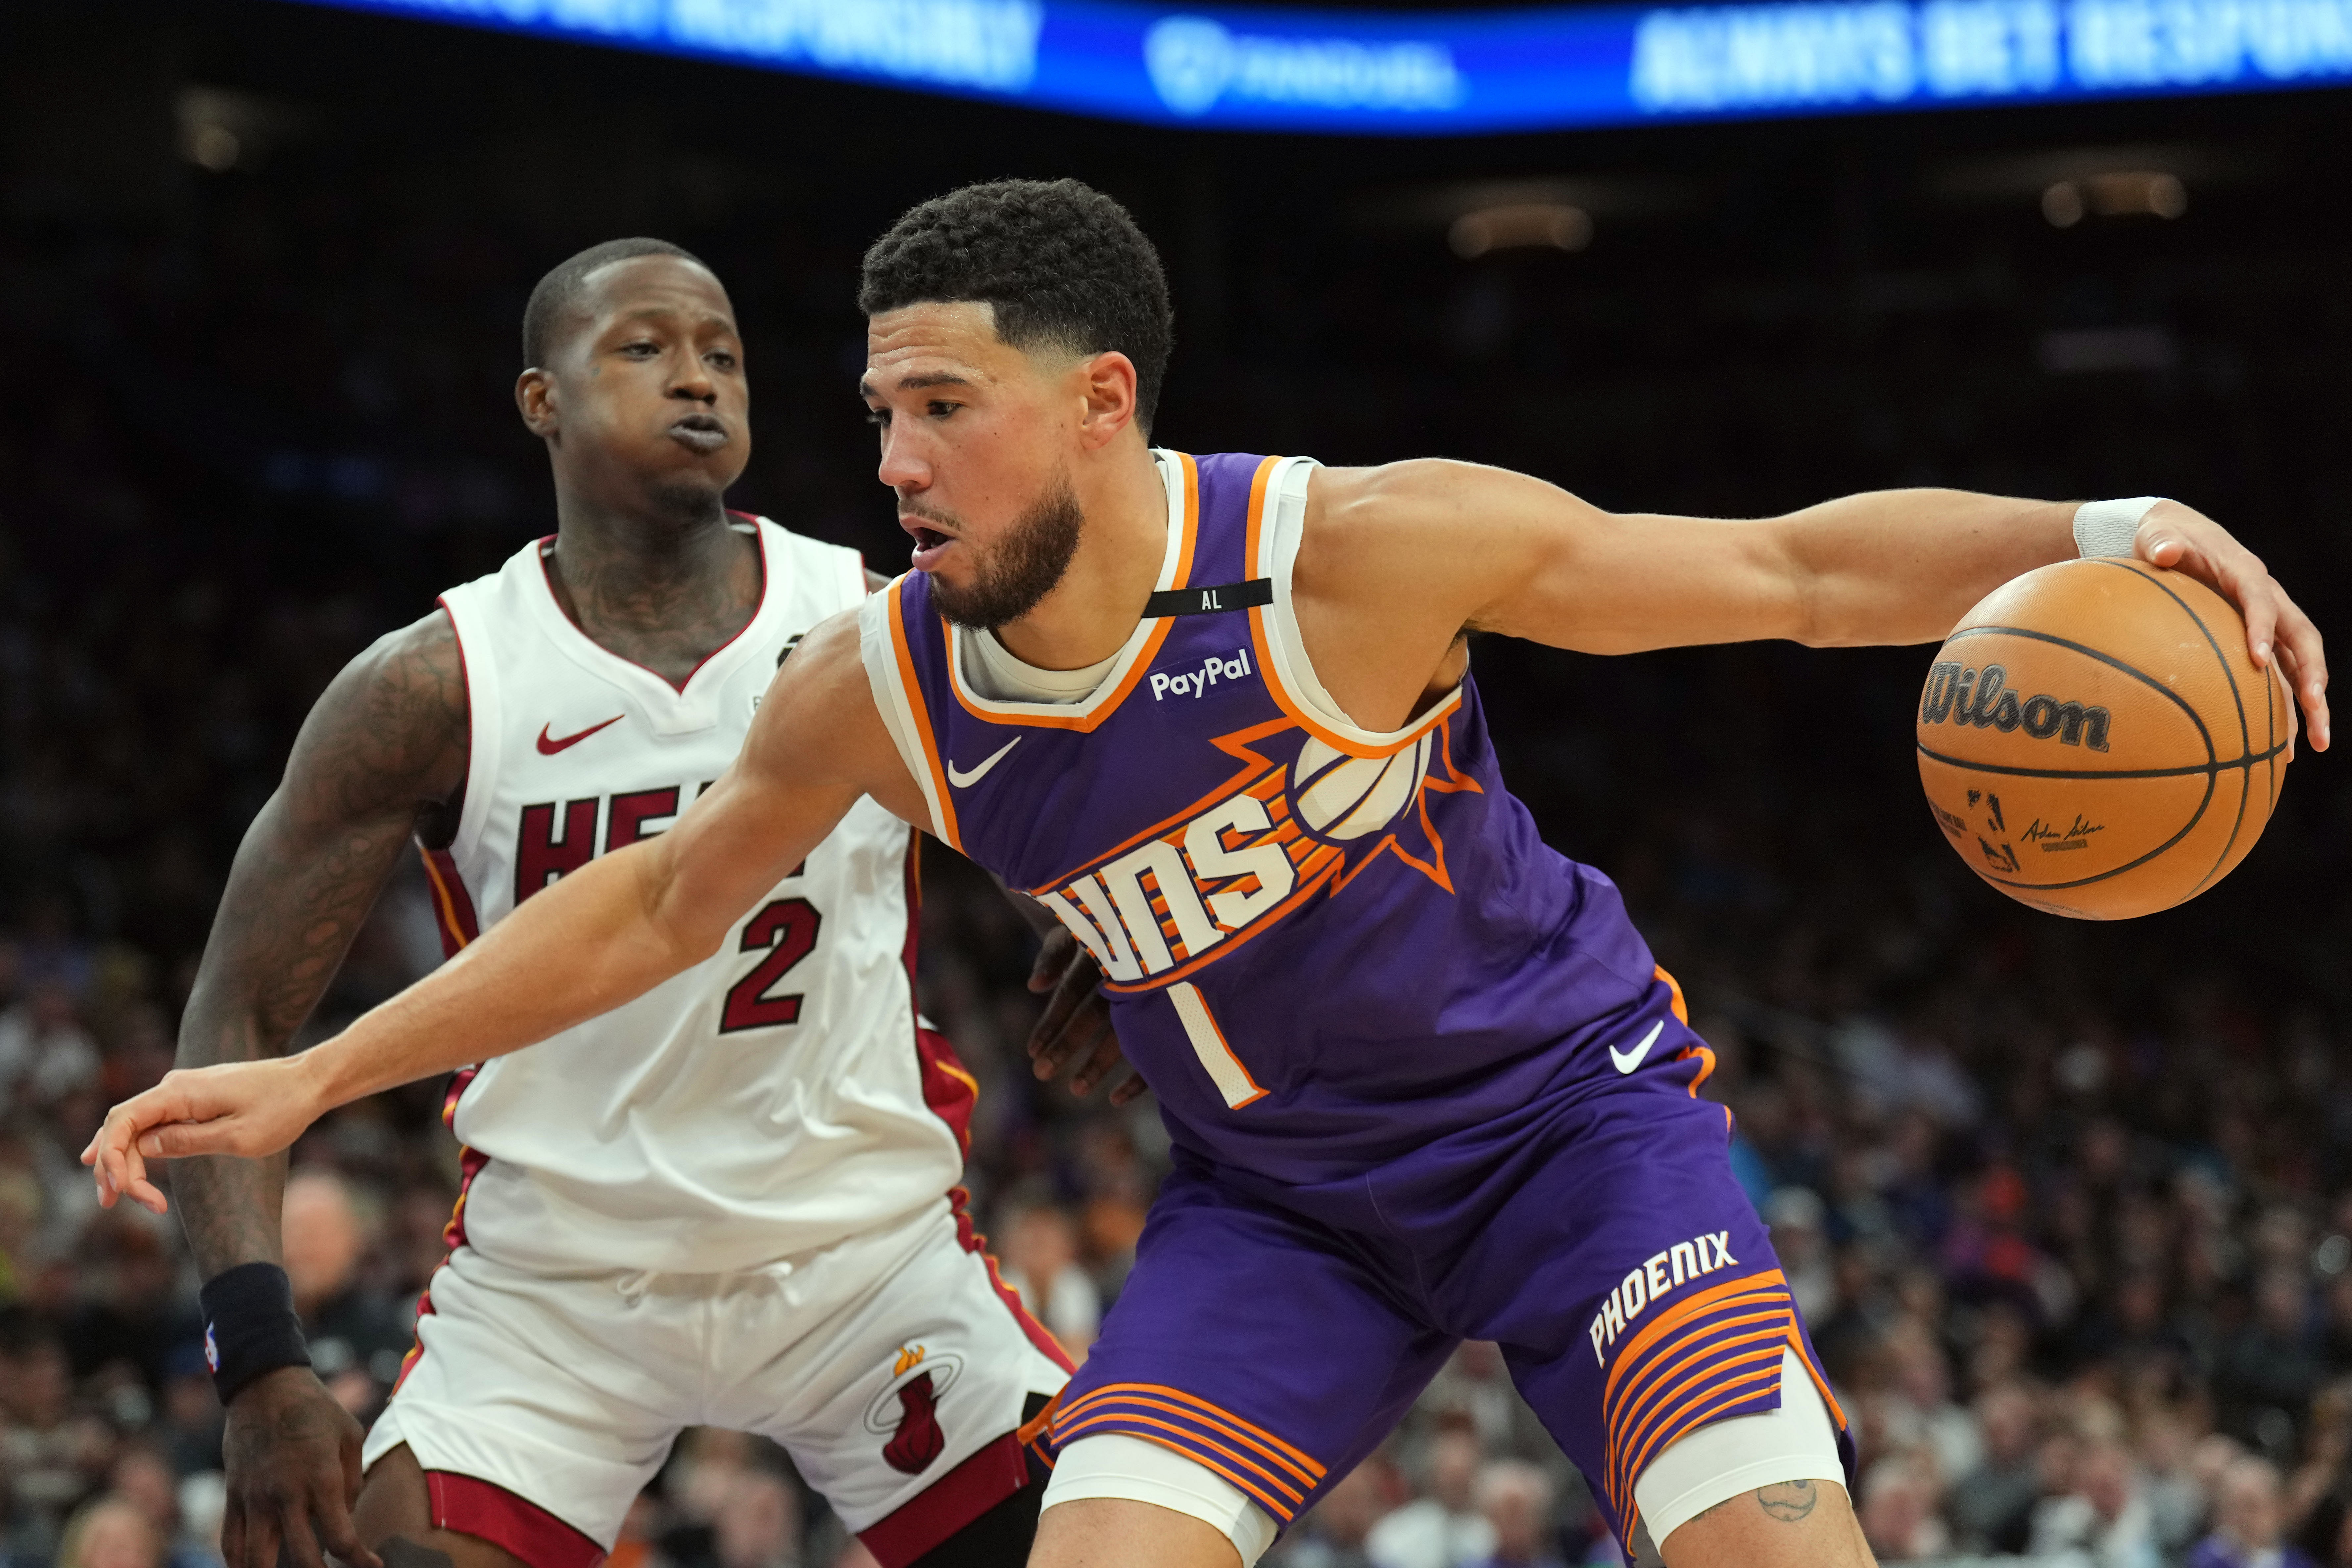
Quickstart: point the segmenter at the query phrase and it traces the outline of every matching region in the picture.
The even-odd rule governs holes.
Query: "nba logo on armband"
[[[1589,1331],[1597,1363],[1605,1364],[1605,1352],[1652,1303],[1689,1280],[1738,1263],[1727,1247],[1729,1231],[1705,1233],[1654,1255],[1628,1273],[1605,1299]]]
[[[205,1361],[209,1371],[216,1374],[220,1369],[221,1363],[213,1324],[206,1322],[203,1341]]]

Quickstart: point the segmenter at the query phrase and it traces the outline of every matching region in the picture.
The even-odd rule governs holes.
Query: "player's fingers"
[[[127,1142],[115,1135],[113,1124],[110,1121],[107,1145],[101,1150],[100,1160],[107,1185],[118,1195],[130,1191],[134,1182],[144,1180],[144,1163],[134,1149],[128,1146]]]
[[[261,1150],[247,1118],[230,1116],[200,1122],[173,1122],[150,1129],[139,1137],[134,1152],[147,1158],[170,1159],[219,1153],[255,1157],[272,1151]]]
[[[1072,1029],[1081,1014],[1075,1003],[1057,1007],[1050,1004],[1034,1026],[1027,1047],[1036,1076],[1042,1080],[1056,1077],[1078,1045]]]
[[[1053,1077],[1076,1047],[1075,1043],[1064,1043],[1066,1036],[1096,999],[1100,976],[1090,955],[1080,952],[1066,964],[1032,1034],[1028,1050],[1043,1069],[1040,1077]]]
[[[312,1528],[309,1496],[298,1493],[289,1503],[279,1519],[284,1557],[290,1559],[295,1568],[328,1568]]]
[[[281,1540],[278,1514],[273,1509],[254,1507],[248,1504],[246,1510],[246,1527],[244,1532],[245,1556],[244,1568],[278,1568]]]
[[[160,1188],[146,1179],[141,1178],[133,1182],[127,1194],[149,1211],[159,1215],[165,1214],[169,1208],[168,1199]]]
[[[1042,993],[1052,989],[1068,967],[1076,948],[1076,939],[1065,929],[1056,928],[1047,931],[1043,938],[1028,980],[1028,987],[1032,992]]]
[[[2277,595],[2265,577],[2257,579],[2237,595],[2245,626],[2249,651],[2257,668],[2266,668],[2271,665],[2279,616]]]
[[[1130,1070],[1129,1074],[1111,1089],[1108,1103],[1114,1108],[1122,1108],[1140,1099],[1147,1090],[1147,1086],[1139,1075]]]
[[[1070,1083],[1073,1092],[1081,1097],[1090,1094],[1124,1060],[1121,1046],[1107,1022],[1093,1052]]]
[[[2292,696],[2300,701],[2315,751],[2326,751],[2330,743],[2329,710],[2326,696],[2328,679],[2323,636],[2301,608],[2282,594],[2284,604],[2277,630],[2280,653],[2291,659]]]
[[[351,1516],[351,1505],[357,1496],[358,1482],[356,1453],[347,1454],[343,1469],[320,1489],[311,1500],[310,1510],[327,1550],[347,1568],[382,1568],[380,1558],[361,1542]]]
[[[220,1529],[220,1556],[226,1568],[248,1568],[243,1555],[246,1539],[245,1514],[241,1500],[233,1488],[226,1500]]]
[[[1037,1058],[1037,1076],[1041,1081],[1047,1081],[1061,1075],[1072,1061],[1078,1059],[1094,1046],[1107,1024],[1095,1011],[1087,1010],[1074,1016],[1057,1036],[1049,1052]]]
[[[1067,1019],[1049,1046],[1036,1057],[1037,1076],[1042,1082],[1054,1079],[1094,1045],[1102,1030],[1108,1026],[1106,1017],[1099,1009],[1083,1007]]]

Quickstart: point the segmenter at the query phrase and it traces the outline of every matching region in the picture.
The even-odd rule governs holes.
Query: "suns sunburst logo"
[[[1276,922],[1319,891],[1338,892],[1387,855],[1452,892],[1442,838],[1429,815],[1430,796],[1481,789],[1451,763],[1449,721],[1443,721],[1391,752],[1370,757],[1346,753],[1282,719],[1213,741],[1240,764],[1234,773],[1207,795],[1055,886],[1032,890],[1094,955],[1112,990],[1150,990],[1182,979]]]

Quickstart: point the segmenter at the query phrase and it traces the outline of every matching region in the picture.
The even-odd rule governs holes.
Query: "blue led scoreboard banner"
[[[433,19],[1168,126],[1364,134],[1455,134],[2352,85],[2352,0],[1779,0],[1759,4],[1648,7],[1616,5],[1424,15],[1152,5],[1101,0],[307,0],[348,9]]]

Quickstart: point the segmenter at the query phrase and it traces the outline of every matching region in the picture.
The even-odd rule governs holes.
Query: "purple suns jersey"
[[[1052,909],[1101,963],[1124,1051],[1156,1092],[1177,1145],[1231,1178],[1291,1191],[1351,1177],[1450,1134],[1633,1069],[1681,999],[1629,921],[1612,882],[1550,849],[1502,780],[1471,679],[1399,731],[1366,732],[1339,716],[1303,653],[1289,601],[1290,572],[1311,459],[1160,453],[1170,508],[1167,552],[1147,614],[1093,695],[1070,704],[992,700],[967,680],[968,632],[941,619],[921,573],[903,576],[866,605],[861,641],[877,702],[926,797],[937,836]]]

